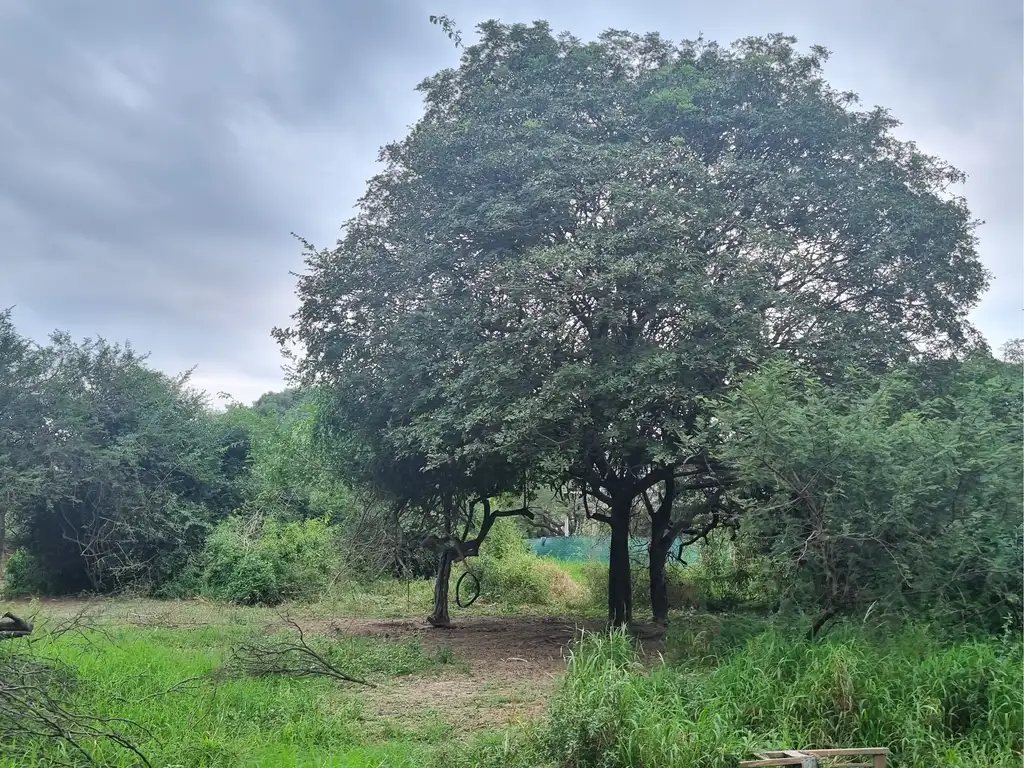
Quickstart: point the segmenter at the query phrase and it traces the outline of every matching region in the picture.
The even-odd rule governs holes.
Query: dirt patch
[[[478,618],[459,618],[451,628],[434,628],[425,621],[409,620],[366,620],[340,619],[330,622],[331,630],[343,634],[403,641],[415,638],[431,651],[448,646],[460,660],[481,671],[495,670],[511,665],[517,669],[528,668],[563,669],[565,664],[565,650],[579,629],[600,630],[602,623],[595,621],[581,621],[560,617],[482,617]]]
[[[465,663],[463,669],[452,668],[439,675],[423,675],[390,681],[366,698],[370,711],[379,718],[405,720],[419,714],[442,717],[451,727],[460,732],[499,727],[541,715],[557,682],[564,673],[567,661],[566,651],[580,630],[601,631],[604,622],[563,617],[480,617],[461,618],[450,628],[434,628],[424,621],[338,619],[312,629],[333,631],[345,635],[401,641],[416,640],[433,654],[444,648],[451,649],[456,662]],[[640,627],[637,631],[647,654],[659,651],[660,633],[656,628]]]

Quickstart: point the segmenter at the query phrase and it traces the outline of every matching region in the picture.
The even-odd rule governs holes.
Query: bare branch
[[[310,645],[301,626],[293,620],[285,618],[285,622],[293,629],[292,640],[271,639],[264,643],[240,646],[233,649],[228,671],[252,677],[324,677],[375,688],[373,683],[349,674],[335,665],[323,654]]]

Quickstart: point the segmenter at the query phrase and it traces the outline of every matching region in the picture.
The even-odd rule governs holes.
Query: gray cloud
[[[286,321],[294,305],[292,271],[302,267],[292,230],[321,243],[332,242],[373,170],[378,145],[401,136],[420,113],[416,82],[458,59],[453,46],[425,20],[430,12],[448,12],[470,38],[474,24],[494,16],[506,21],[546,18],[556,27],[589,37],[608,27],[659,31],[675,39],[704,34],[726,42],[748,34],[783,31],[836,52],[828,70],[835,85],[860,92],[866,103],[887,105],[905,122],[903,133],[971,174],[964,192],[985,225],[980,232],[983,259],[997,277],[974,319],[994,344],[1021,333],[1022,235],[1022,11],[1012,0],[907,2],[890,7],[878,0],[836,5],[803,0],[743,0],[703,4],[452,0],[435,9],[411,0],[340,4],[322,0],[177,0],[108,0],[103,4],[60,3],[55,0],[6,0],[0,11],[0,306],[16,304],[15,320],[23,330],[41,339],[51,328],[132,341],[161,367],[173,372],[197,365],[197,384],[247,400],[281,384],[280,360],[268,328]]]

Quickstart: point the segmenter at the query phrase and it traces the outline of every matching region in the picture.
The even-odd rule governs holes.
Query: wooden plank
[[[739,765],[743,768],[768,768],[774,766],[800,766],[810,757],[822,758],[845,757],[871,757],[872,761],[868,763],[849,763],[833,764],[827,768],[886,768],[889,752],[887,748],[871,748],[820,749],[784,750],[765,751],[757,754],[757,760],[741,761]]]

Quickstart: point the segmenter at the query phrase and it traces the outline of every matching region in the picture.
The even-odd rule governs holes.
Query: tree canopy
[[[822,378],[838,377],[851,362],[877,373],[922,354],[960,350],[975,338],[965,318],[986,284],[966,203],[950,189],[963,175],[892,134],[898,122],[884,110],[857,111],[855,95],[831,89],[821,74],[828,52],[818,46],[801,53],[790,37],[748,38],[728,48],[701,40],[676,45],[658,36],[609,31],[593,43],[552,33],[548,26],[485,23],[459,65],[421,83],[427,110],[406,138],[382,149],[383,170],[373,179],[336,249],[308,251],[295,327],[279,334],[304,348],[298,374],[327,393],[348,430],[377,433],[393,455],[418,456],[426,468],[449,467],[472,485],[484,467],[508,464],[513,486],[523,467],[541,467],[548,477],[572,480],[608,509],[599,513],[613,528],[610,618],[618,624],[630,618],[626,532],[636,497],[656,485],[674,482],[676,496],[723,483],[712,446],[702,444],[703,397],[722,391],[737,375],[777,355],[801,363]]]

